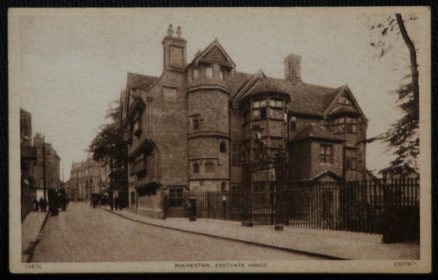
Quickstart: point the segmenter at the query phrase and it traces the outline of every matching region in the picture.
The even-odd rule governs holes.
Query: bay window
[[[257,100],[259,101],[255,101],[252,103],[253,111],[253,117],[256,118],[266,118],[267,116],[267,110],[266,105],[267,107],[267,101],[265,100]]]

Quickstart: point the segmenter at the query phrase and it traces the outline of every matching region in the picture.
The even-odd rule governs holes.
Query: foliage
[[[111,121],[111,122],[102,126],[100,131],[92,141],[89,147],[89,150],[92,154],[93,160],[101,162],[110,166],[112,172],[122,169],[124,169],[127,161],[127,143],[123,139],[123,133],[120,122],[120,116],[121,112],[120,103],[116,101],[116,106],[112,108],[110,107],[107,112],[107,116]]]
[[[400,35],[409,51],[410,65],[410,73],[404,77],[410,78],[409,82],[403,83],[394,91],[397,95],[399,104],[397,105],[403,111],[403,116],[391,126],[389,130],[381,136],[384,141],[394,152],[395,158],[391,163],[391,169],[401,169],[408,165],[417,169],[417,158],[419,154],[419,136],[418,132],[419,124],[419,87],[418,76],[419,78],[417,59],[417,51],[413,42],[407,31],[405,23],[417,20],[416,15],[410,15],[404,20],[401,14],[396,14],[387,18],[385,22],[374,24],[369,29],[378,34],[378,38],[375,42],[371,42],[370,45],[378,50],[378,57],[381,58],[387,54],[394,46],[394,40],[400,40]]]

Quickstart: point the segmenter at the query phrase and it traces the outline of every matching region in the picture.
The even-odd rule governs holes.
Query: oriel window
[[[252,105],[253,109],[253,117],[256,118],[266,118],[267,116],[267,101],[265,100],[260,100],[256,101],[253,101]]]

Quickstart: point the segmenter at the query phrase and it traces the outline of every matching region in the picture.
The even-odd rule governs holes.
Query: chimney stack
[[[170,24],[167,30],[166,36],[162,39],[163,51],[163,71],[168,70],[175,70],[180,72],[183,71],[186,64],[186,40],[182,38],[182,31],[180,26],[177,27],[176,33],[176,37],[174,36],[175,32],[173,28],[172,24]]]
[[[290,54],[284,59],[285,69],[285,79],[290,81],[294,84],[298,84],[297,83],[302,81],[301,78],[301,68],[300,63],[301,65],[301,56],[299,55],[294,54]]]

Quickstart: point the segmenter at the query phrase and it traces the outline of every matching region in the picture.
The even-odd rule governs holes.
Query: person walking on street
[[[33,211],[38,212],[39,208],[39,204],[37,199],[35,198],[33,202]]]
[[[46,209],[47,205],[46,201],[42,196],[39,201],[39,205],[41,213],[42,212],[46,212]]]

